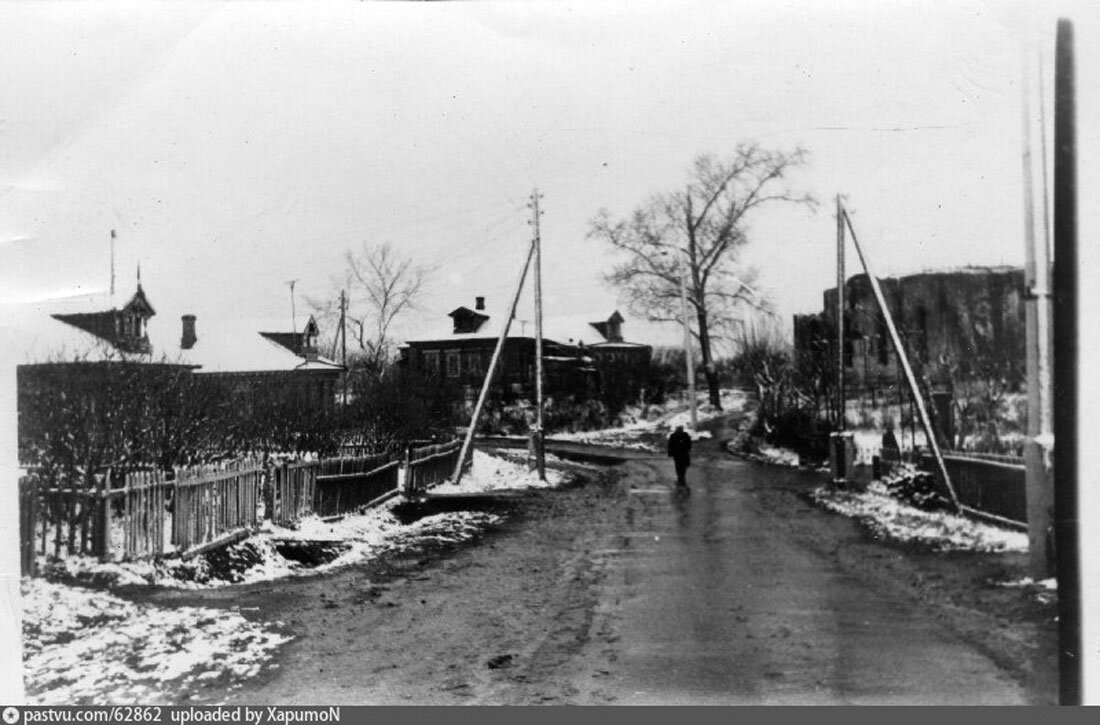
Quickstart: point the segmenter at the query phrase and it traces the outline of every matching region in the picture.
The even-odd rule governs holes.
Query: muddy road
[[[281,622],[295,638],[259,676],[244,682],[210,682],[177,698],[179,702],[363,704],[632,704],[899,703],[1052,704],[1057,696],[1054,609],[1022,591],[993,584],[1023,576],[1024,557],[1016,554],[936,554],[908,551],[874,541],[850,520],[820,511],[804,495],[821,482],[822,475],[740,461],[703,441],[689,476],[693,490],[686,498],[670,490],[671,466],[665,458],[633,460],[611,469],[586,468],[576,485],[489,506],[506,519],[472,543],[446,548],[429,547],[325,575],[214,591],[157,593],[158,602],[238,607],[246,617]]]

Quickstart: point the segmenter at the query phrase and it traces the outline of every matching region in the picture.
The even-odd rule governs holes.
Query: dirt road
[[[1053,607],[990,582],[1022,576],[1021,555],[950,555],[903,551],[871,540],[850,521],[814,508],[803,496],[821,481],[820,475],[744,462],[730,457],[713,443],[700,446],[690,497],[680,497],[669,491],[670,466],[665,459],[633,460],[605,474],[589,469],[582,484],[499,505],[507,520],[474,543],[446,550],[424,550],[323,576],[194,594],[160,593],[154,598],[166,602],[238,606],[247,617],[283,622],[296,639],[283,650],[275,667],[244,683],[211,681],[192,693],[179,693],[180,702],[380,704],[693,703],[1053,703],[1056,694]]]

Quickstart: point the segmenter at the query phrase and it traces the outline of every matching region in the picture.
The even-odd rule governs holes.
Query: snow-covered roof
[[[546,316],[543,320],[543,338],[565,344],[606,345],[607,341],[592,323],[607,321],[609,316],[605,314],[592,313],[561,316]],[[455,333],[452,321],[430,328],[419,334],[406,338],[406,343],[490,339],[498,339],[507,313],[491,310],[477,310],[477,314],[489,317],[475,332]],[[517,318],[512,321],[507,338],[533,338],[535,334],[535,322],[533,317]]]
[[[82,295],[77,297],[15,305],[0,305],[0,339],[15,364],[82,361],[91,362],[113,361],[160,362],[200,366],[199,372],[271,372],[301,370],[340,370],[342,366],[324,357],[309,360],[262,336],[260,332],[279,331],[284,324],[289,329],[289,321],[255,320],[240,318],[198,318],[196,322],[197,340],[191,350],[181,350],[182,327],[179,317],[155,317],[149,320],[147,331],[152,353],[125,353],[105,340],[56,318],[52,315],[103,312],[123,307],[130,297],[99,295]]]
[[[264,332],[290,331],[290,320],[281,321],[249,318],[216,318],[198,316],[195,323],[196,340],[192,348],[184,351],[180,347],[182,329],[178,321],[171,325],[160,325],[150,322],[149,335],[154,351],[172,351],[168,356],[201,367],[195,372],[204,373],[249,372],[272,372],[298,370],[341,370],[341,365],[319,355],[315,360],[309,360],[294,353],[282,345],[260,334]]]
[[[52,301],[0,306],[0,336],[7,353],[15,364],[27,364],[76,361],[99,362],[110,360],[131,360],[150,361],[150,355],[122,352],[103,339],[72,325],[54,318],[52,314],[67,314],[92,310],[81,306],[91,304],[88,300],[80,299],[73,304],[59,305]]]

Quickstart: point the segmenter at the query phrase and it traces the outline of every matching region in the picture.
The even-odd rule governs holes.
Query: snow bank
[[[565,471],[546,468],[546,481],[540,480],[536,471],[528,471],[526,465],[475,450],[471,472],[465,474],[457,486],[447,483],[441,485],[434,490],[440,493],[477,493],[498,490],[511,490],[535,488],[551,488],[559,486],[568,479],[568,475]]]
[[[29,700],[38,704],[146,704],[156,701],[166,682],[184,686],[197,680],[224,679],[228,689],[236,689],[241,679],[255,676],[289,637],[278,632],[279,624],[252,623],[235,611],[193,607],[164,608],[127,602],[105,592],[69,587],[37,579],[22,583],[24,668]]]
[[[1010,531],[944,512],[928,512],[908,506],[889,495],[880,483],[872,483],[865,492],[837,490],[827,486],[820,487],[813,492],[813,499],[826,509],[857,519],[877,535],[897,541],[916,543],[938,550],[995,551],[1027,552],[1027,534],[1020,532]]]

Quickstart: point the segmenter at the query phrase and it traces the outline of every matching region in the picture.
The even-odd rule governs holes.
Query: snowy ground
[[[826,509],[857,519],[877,535],[891,540],[920,544],[935,550],[998,551],[1027,552],[1028,542],[1026,533],[1003,529],[944,512],[928,512],[906,505],[890,495],[882,484],[874,482],[863,492],[834,489],[829,486],[821,486],[813,492],[813,499]]]
[[[24,676],[30,701],[39,704],[150,704],[167,682],[184,687],[191,681],[225,678],[229,690],[238,688],[243,679],[257,674],[278,647],[290,638],[280,633],[278,624],[259,624],[248,621],[236,611],[191,607],[165,608],[131,603],[105,592],[64,586],[37,579],[23,581],[24,627]]]
[[[288,638],[279,633],[279,626],[251,623],[235,611],[187,607],[167,608],[129,602],[101,589],[68,586],[40,578],[23,581],[24,672],[30,699],[41,704],[107,704],[151,702],[167,683],[186,685],[188,681],[224,678],[228,687],[257,673]],[[268,525],[247,540],[221,550],[214,566],[208,556],[187,561],[104,563],[82,556],[46,563],[47,576],[110,585],[152,584],[180,588],[207,588],[315,574],[369,559],[381,553],[427,543],[458,543],[475,537],[501,518],[485,512],[461,511],[432,515],[404,525],[395,515],[396,497],[373,509],[332,522],[309,516],[292,529]],[[545,483],[521,464],[475,451],[472,470],[457,487],[448,485],[435,489],[441,492],[478,492],[559,486],[569,478],[564,471],[549,467]],[[279,547],[293,546],[296,541],[327,554],[326,562],[311,567],[280,555]]]

